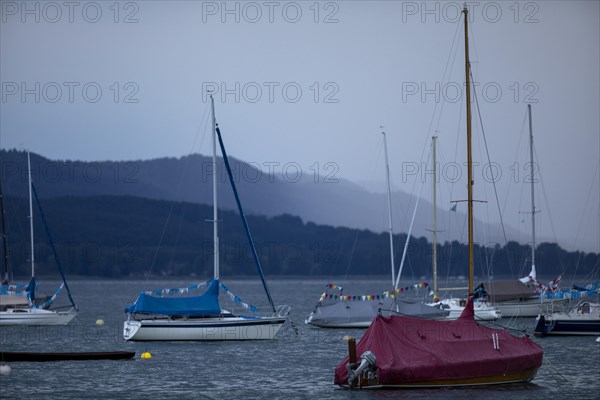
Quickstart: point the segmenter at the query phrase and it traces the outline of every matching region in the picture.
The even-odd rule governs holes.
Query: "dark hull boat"
[[[546,314],[542,314],[538,316],[536,327],[534,332],[535,336],[558,335],[567,335],[571,336],[586,335],[600,335],[600,303],[595,303],[585,302],[568,312],[558,312]]]
[[[474,318],[472,297],[460,318],[456,320],[437,321],[404,316],[377,317],[356,346],[356,354],[362,354],[360,363],[350,359],[351,355],[338,364],[335,370],[335,384],[345,387],[360,388],[393,388],[465,386],[499,384],[531,381],[535,376],[542,363],[543,350],[527,336],[516,337],[504,330],[494,329],[477,324]]]
[[[7,362],[38,362],[61,361],[73,360],[73,361],[96,360],[109,360],[130,359],[134,357],[136,352],[117,351],[115,352],[34,352],[0,352],[0,360]]]

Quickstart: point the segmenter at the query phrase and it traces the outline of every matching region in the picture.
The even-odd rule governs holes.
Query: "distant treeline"
[[[155,200],[124,196],[94,196],[90,197],[63,197],[40,200],[64,270],[69,275],[112,277],[155,275],[210,277],[213,269],[212,224],[205,221],[212,218],[211,206]],[[248,220],[266,275],[329,275],[336,277],[351,275],[390,275],[388,236],[384,233],[304,223],[299,217],[287,215],[268,217],[249,215]],[[223,275],[238,276],[257,274],[238,213],[225,211],[220,213],[221,269]],[[530,247],[510,241],[506,246],[475,246],[476,275],[485,277],[489,274],[520,276],[529,273]],[[25,199],[7,198],[5,203],[11,271],[15,275],[27,275],[29,271],[29,244],[28,205]],[[538,246],[536,257],[538,272],[546,276],[562,273],[584,275],[598,268],[600,257],[596,253],[568,252],[553,243],[543,243]],[[430,278],[432,267],[432,244],[425,238],[411,238],[402,277],[417,279],[424,275]],[[438,244],[438,269],[440,277],[467,275],[467,247],[463,242]],[[34,204],[36,274],[56,274],[56,264],[39,212]],[[400,262],[406,235],[399,234],[395,236],[396,264]]]

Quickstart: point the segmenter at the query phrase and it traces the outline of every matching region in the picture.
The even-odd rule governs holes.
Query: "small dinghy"
[[[130,359],[134,357],[136,352],[118,351],[113,352],[0,352],[0,360],[7,362],[19,362],[21,361],[30,362],[66,361],[71,360],[75,361],[96,360],[109,360]]]

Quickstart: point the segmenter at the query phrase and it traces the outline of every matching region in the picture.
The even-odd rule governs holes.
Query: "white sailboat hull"
[[[325,321],[321,321],[317,319],[314,319],[314,315],[312,312],[305,321],[304,323],[323,328],[367,328],[370,326],[373,319],[369,319],[350,321],[336,323],[336,322]]]
[[[474,314],[475,320],[491,321],[499,319],[504,315],[498,308],[485,302],[474,302]],[[437,303],[433,303],[429,305],[435,306],[448,311],[449,313],[446,319],[453,320],[458,319],[462,313],[465,307],[461,305],[461,301],[466,304],[466,300],[455,298],[444,299]]]
[[[0,312],[0,326],[19,325],[66,325],[70,323],[73,318],[77,315],[77,311],[73,310],[65,311],[54,311],[35,308],[15,308]]]
[[[217,318],[179,319],[175,320],[169,319],[149,319],[135,320],[131,319],[124,322],[124,340],[139,341],[229,341],[252,340],[269,340],[273,339],[285,321],[286,317],[263,317],[257,318],[231,317]]]
[[[532,300],[498,302],[494,303],[503,316],[507,318],[523,317],[524,318],[534,318],[541,314],[552,312],[553,307],[562,306],[566,304],[567,300],[565,299],[557,299],[550,302],[542,302],[538,299],[534,299]]]

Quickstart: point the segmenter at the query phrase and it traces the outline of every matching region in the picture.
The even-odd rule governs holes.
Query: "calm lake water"
[[[138,352],[134,360],[42,363],[11,363],[12,376],[0,376],[0,399],[54,398],[69,399],[113,399],[184,398],[207,399],[229,398],[262,399],[268,398],[355,399],[385,398],[436,399],[458,398],[511,399],[563,398],[600,399],[600,344],[592,337],[564,337],[535,339],[545,349],[544,364],[535,380],[529,384],[463,389],[435,389],[363,392],[341,390],[332,384],[334,367],[347,353],[346,343],[341,339],[345,334],[360,338],[363,330],[325,330],[305,325],[304,320],[313,308],[327,282],[320,280],[273,280],[270,285],[275,303],[293,305],[292,318],[298,333],[287,323],[274,341],[236,342],[125,342],[122,338],[123,308],[135,299],[140,290],[187,286],[191,281],[75,281],[69,282],[81,312],[68,327],[0,327],[0,349],[7,351],[103,351],[126,350]],[[233,292],[253,304],[262,305],[267,303],[259,282],[252,281],[228,280],[223,280]],[[387,280],[357,280],[347,285],[346,294],[377,293],[386,289]],[[533,330],[534,319],[516,320],[516,326]],[[153,359],[143,360],[138,357],[146,350],[152,353]],[[95,322],[100,317],[106,322],[100,328]],[[228,300],[222,298],[222,307],[228,308]],[[515,321],[502,320],[503,324],[515,325]],[[48,282],[48,291],[55,287]]]

